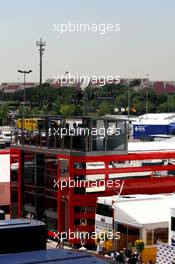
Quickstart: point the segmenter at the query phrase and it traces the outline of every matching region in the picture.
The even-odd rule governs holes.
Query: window
[[[152,245],[153,243],[152,244],[153,240],[153,230],[149,230],[148,232],[147,230],[147,237],[146,244],[148,245]]]
[[[168,228],[156,228],[158,229],[154,229],[154,244],[156,244],[159,239],[161,242],[167,243],[168,241]]]
[[[56,183],[57,183],[58,177],[58,161],[56,156],[48,155],[47,155],[45,159],[45,166],[46,182],[46,189],[48,189],[52,190],[57,191],[58,187]]]
[[[11,189],[11,204],[12,218],[18,218],[18,190],[14,189]]]
[[[74,168],[77,169],[86,169],[86,163],[84,162],[74,162]]]
[[[23,170],[24,180],[24,184],[35,185],[36,181],[35,183],[35,153],[30,153],[26,152],[23,157],[24,163]]]
[[[96,214],[102,215],[104,216],[113,217],[113,211],[112,206],[104,204],[102,204],[98,203],[97,205]]]
[[[65,177],[63,178],[68,178],[69,176],[69,160],[65,159],[60,159],[60,177],[62,178]]]
[[[37,185],[40,186],[44,186],[45,184],[45,174],[44,176],[45,168],[45,155],[43,154],[37,154],[36,157],[36,177]]]
[[[86,193],[86,189],[84,188],[75,187],[74,190],[74,194],[85,194]]]
[[[168,241],[168,228],[159,228],[152,230],[148,230],[147,233],[147,245],[152,245],[157,244],[158,239],[159,240],[165,243],[169,242]]]
[[[85,206],[87,207],[83,206],[75,206],[74,209],[74,213],[95,213],[95,206]]]
[[[175,217],[171,217],[171,230],[174,231],[175,231]]]
[[[24,204],[30,206],[34,207],[36,203],[35,198],[35,194],[34,193],[24,192]]]

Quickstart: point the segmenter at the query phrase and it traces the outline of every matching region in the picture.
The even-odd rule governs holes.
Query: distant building
[[[87,75],[83,76],[72,76],[66,75],[57,79],[55,78],[50,78],[46,79],[45,84],[49,84],[51,88],[71,87],[75,87],[77,89],[83,90],[85,87],[98,88],[102,87],[105,84],[118,84],[119,80],[114,78],[114,79],[109,81],[105,78],[104,77],[106,76],[96,76],[96,80],[91,78],[90,76],[88,77]],[[175,81],[151,81],[147,78],[122,78],[121,77],[120,82],[122,84],[131,84],[132,82],[132,88],[136,91],[142,90],[147,88],[148,87],[154,91],[158,94],[165,93],[171,94],[175,93]],[[4,91],[6,93],[13,93],[19,90],[23,89],[23,83],[11,82],[13,83],[7,82],[3,82],[0,86],[0,91]],[[25,88],[37,87],[39,83],[33,82],[28,82],[25,84]]]
[[[170,82],[169,80],[169,82],[163,81],[155,81],[157,82],[152,82],[152,88],[155,92],[159,94],[163,93],[174,94],[175,92],[175,81]]]
[[[0,91],[3,91],[5,93],[13,93],[18,91],[23,90],[24,85],[21,83],[14,83],[16,82],[12,83],[5,82],[1,84],[0,87]],[[26,82],[25,85],[25,89],[28,88],[35,87],[39,84],[32,82]]]

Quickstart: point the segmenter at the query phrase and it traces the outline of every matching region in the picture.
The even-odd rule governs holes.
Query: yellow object
[[[44,127],[44,119],[32,118],[26,118],[21,120],[21,118],[18,118],[17,123],[17,127],[18,129],[22,129],[22,122],[24,122],[24,129],[28,131],[33,131],[38,130],[42,127]]]
[[[154,264],[155,263],[156,263],[157,247],[155,246],[151,246],[153,247],[145,247],[141,254],[142,254],[142,257],[143,263],[148,263],[149,260],[152,260]]]

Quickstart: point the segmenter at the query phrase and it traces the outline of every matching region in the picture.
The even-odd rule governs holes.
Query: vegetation
[[[22,104],[23,100],[23,90],[12,93],[6,93],[0,92],[0,99],[1,103],[0,110],[0,122],[3,123],[6,117],[10,106],[10,109],[16,109],[20,115],[24,113],[25,115],[38,114],[60,114],[65,116],[76,115],[84,115],[82,114],[97,116],[107,114],[125,114],[129,113],[132,115],[140,115],[146,113],[146,90],[144,89],[136,91],[137,85],[139,85],[137,80],[129,83],[128,85],[124,84],[112,84],[97,88],[87,87],[84,91],[73,87],[64,87],[56,89],[51,87],[47,84],[44,84],[37,88],[30,87],[25,90],[25,108]],[[161,94],[157,94],[149,87],[148,96],[148,112],[175,112],[175,95]]]
[[[135,247],[137,251],[137,252],[141,253],[143,251],[144,247],[144,241],[142,240],[136,240],[135,243]]]
[[[9,111],[9,104],[7,103],[2,103],[0,107],[0,125],[4,124],[6,120],[5,120]]]

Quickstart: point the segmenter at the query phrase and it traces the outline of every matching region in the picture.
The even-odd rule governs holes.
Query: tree
[[[4,124],[6,122],[8,111],[9,113],[9,105],[7,103],[3,103],[0,107],[0,120],[1,124]]]
[[[19,115],[23,117],[24,114],[24,117],[29,116],[32,114],[31,107],[27,106],[25,106],[21,105],[20,107],[19,105],[18,111]]]
[[[72,104],[65,104],[61,105],[60,109],[60,113],[65,117],[69,117],[75,114],[76,110],[76,106]]]
[[[98,111],[100,115],[111,114],[113,111],[114,107],[112,103],[107,101],[104,101],[99,105],[98,110]]]

